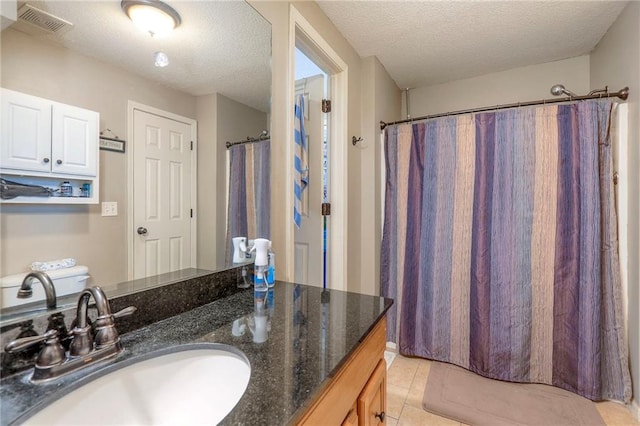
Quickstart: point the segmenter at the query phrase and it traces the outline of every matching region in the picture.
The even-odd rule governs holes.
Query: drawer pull
[[[383,422],[384,422],[385,418],[386,415],[384,411],[380,413],[375,413],[374,417],[379,418],[380,421]]]

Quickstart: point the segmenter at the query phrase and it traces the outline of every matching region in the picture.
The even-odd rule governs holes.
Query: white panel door
[[[141,278],[192,267],[191,250],[191,175],[192,171],[190,146],[191,142],[191,125],[178,121],[138,110],[134,110],[134,138],[133,142],[134,168],[134,207],[133,211],[134,225],[134,278]]]
[[[52,163],[51,168],[52,172],[88,176],[96,176],[98,160],[99,114],[96,112],[64,104],[54,103],[52,113]]]
[[[305,128],[307,136],[307,162],[309,169],[309,184],[303,195],[303,215],[300,229],[296,228],[294,239],[295,261],[294,280],[298,283],[322,287],[323,283],[323,266],[322,243],[323,224],[321,211],[322,207],[322,161],[324,132],[323,131],[323,115],[321,105],[324,92],[324,75],[319,75],[306,79],[304,93],[309,95],[305,113],[308,117],[305,121]],[[295,93],[297,95],[303,91]]]
[[[0,145],[0,168],[46,172],[51,171],[51,101],[5,89],[2,89],[2,125]]]

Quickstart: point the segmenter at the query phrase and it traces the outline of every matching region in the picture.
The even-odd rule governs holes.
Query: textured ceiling
[[[586,1],[322,1],[318,5],[362,57],[376,55],[400,88],[421,87],[513,68],[579,56],[590,52],[628,2]],[[138,31],[120,8],[120,0],[98,1],[73,1],[45,0],[28,2],[73,23],[75,28],[62,35],[41,37],[195,96],[216,92],[263,111],[269,111],[271,78],[270,57],[271,28],[269,23],[243,1],[213,1],[167,0],[182,16],[182,24],[167,38],[155,39]],[[166,68],[153,67],[153,53],[159,49],[168,54],[171,64]]]
[[[355,49],[361,57],[376,55],[400,88],[422,87],[514,68],[569,58],[589,53],[596,45],[627,4],[621,1],[416,1],[318,1],[319,6]]]
[[[61,44],[70,49],[100,59],[137,74],[195,96],[218,92],[230,98],[265,112],[269,111],[271,78],[270,58],[271,46],[271,28],[269,23],[244,1],[166,1],[181,15],[182,23],[170,36],[160,39],[155,39],[137,29],[120,8],[120,0],[100,1],[72,1],[47,0],[43,1],[28,1],[28,3],[73,23],[73,29],[61,35],[46,35],[38,37]],[[153,64],[153,53],[161,50],[170,57],[170,65],[165,68],[156,68]]]

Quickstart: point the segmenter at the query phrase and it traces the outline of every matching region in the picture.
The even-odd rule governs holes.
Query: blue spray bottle
[[[274,287],[276,278],[275,277],[275,255],[276,254],[271,251],[269,251],[268,262],[269,263],[268,268],[267,277],[266,282],[267,280],[267,285],[270,289]]]
[[[269,264],[268,253],[271,246],[271,241],[266,239],[257,238],[251,251],[256,251],[256,254],[254,266],[254,272],[255,276],[254,281],[254,289],[257,291],[267,291],[267,275]]]

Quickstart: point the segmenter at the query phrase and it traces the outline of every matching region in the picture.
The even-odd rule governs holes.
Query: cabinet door
[[[386,361],[381,359],[360,395],[358,399],[358,424],[361,426],[368,426],[373,425],[386,424],[385,418],[386,400]]]
[[[355,402],[345,419],[343,421],[341,426],[357,426],[358,424],[357,402]]]
[[[0,145],[0,167],[8,169],[49,172],[51,168],[51,102],[40,98],[5,89],[2,89],[2,125]]]
[[[88,176],[97,176],[99,114],[93,111],[54,102],[52,117],[52,172]]]

